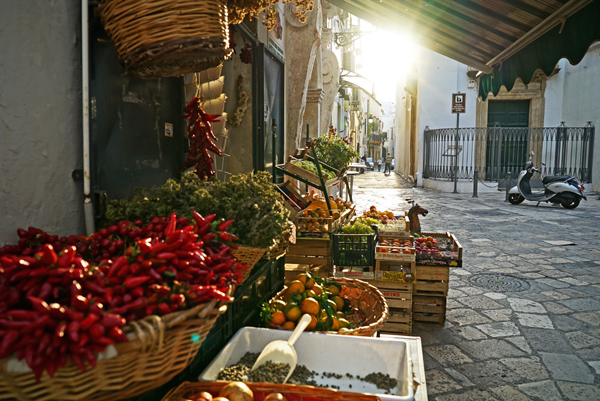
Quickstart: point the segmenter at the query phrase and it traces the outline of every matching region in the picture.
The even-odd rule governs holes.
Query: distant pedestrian
[[[391,173],[391,164],[393,159],[389,152],[388,151],[385,163],[385,167],[384,174],[389,173]]]
[[[379,158],[377,163],[378,165],[378,172],[380,172],[382,164],[382,160],[383,159]]]

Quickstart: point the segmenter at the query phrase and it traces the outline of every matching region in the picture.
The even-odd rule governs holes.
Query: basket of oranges
[[[381,292],[375,287],[361,280],[345,278],[320,278],[307,272],[300,274],[272,299],[262,307],[261,317],[266,327],[288,330],[293,330],[300,319],[304,314],[310,314],[311,322],[305,330],[310,331],[349,335],[372,336],[384,325],[387,320],[389,312],[387,303]]]

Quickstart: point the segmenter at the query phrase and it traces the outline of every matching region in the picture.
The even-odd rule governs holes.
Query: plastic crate
[[[334,234],[333,237],[334,264],[337,266],[346,266],[350,267],[359,266],[368,266],[370,267],[374,265],[375,235],[373,234]]]

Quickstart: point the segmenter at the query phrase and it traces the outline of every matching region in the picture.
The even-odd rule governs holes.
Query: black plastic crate
[[[350,267],[359,266],[365,266],[369,267],[374,266],[375,238],[375,234],[333,234],[333,241],[334,263],[337,266],[346,266]]]

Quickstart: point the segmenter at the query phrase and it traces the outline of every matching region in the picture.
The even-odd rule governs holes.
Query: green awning
[[[521,79],[525,85],[530,83],[537,69],[541,69],[546,75],[550,75],[560,59],[565,58],[573,65],[577,64],[581,61],[593,41],[600,40],[600,1],[594,1],[570,17],[565,21],[564,26],[558,25],[512,56],[494,68],[491,74],[482,75],[479,80],[479,94],[485,101],[490,91],[495,97],[503,85],[508,91],[512,89],[517,78]]]

